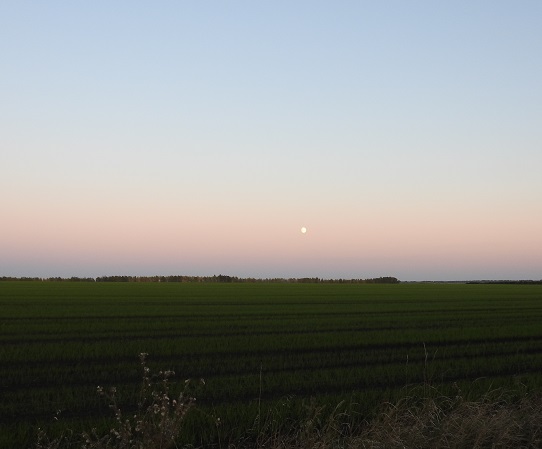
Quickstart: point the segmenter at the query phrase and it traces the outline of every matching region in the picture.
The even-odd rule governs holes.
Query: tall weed
[[[106,435],[100,435],[95,428],[76,436],[72,431],[65,432],[61,437],[49,438],[43,430],[38,430],[38,440],[34,449],[66,449],[74,447],[82,449],[166,449],[177,448],[176,442],[183,428],[183,423],[187,414],[194,406],[196,399],[191,393],[191,380],[186,380],[183,389],[177,397],[171,398],[171,378],[176,374],[172,371],[159,371],[156,375],[152,374],[146,362],[147,353],[140,353],[140,360],[142,375],[142,381],[137,409],[134,413],[124,413],[119,406],[116,387],[112,387],[108,389],[98,386],[96,392],[106,400],[115,417],[115,424]]]

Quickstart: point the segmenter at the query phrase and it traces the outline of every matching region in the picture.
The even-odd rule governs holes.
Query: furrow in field
[[[187,360],[181,360],[172,356],[152,357],[153,363],[167,366],[188,377],[231,376],[235,375],[240,376],[252,374],[265,362],[265,373],[287,376],[289,372],[310,371],[325,369],[340,369],[375,366],[404,367],[424,362],[426,356],[418,344],[398,353],[384,353],[378,349],[374,351],[364,351],[348,350],[338,351],[333,356],[321,351],[309,351],[302,353],[298,351],[286,351],[279,353],[246,354],[235,358],[236,364],[229,363],[232,357],[224,354],[210,357],[191,357]],[[32,367],[27,364],[19,366],[8,365],[0,366],[6,373],[0,382],[0,389],[8,390],[23,389],[46,386],[63,386],[69,378],[69,386],[85,386],[94,385],[102,380],[105,373],[111,369],[112,361],[107,359],[99,359],[89,363],[67,363],[51,367],[52,377],[15,375],[17,372],[26,373],[33,373]],[[480,363],[485,359],[501,356],[506,359],[512,356],[530,356],[542,354],[542,340],[528,340],[529,346],[501,348],[505,341],[487,348],[487,342],[479,346],[471,344],[467,347],[450,345],[447,352],[441,352],[442,346],[434,347],[428,344],[426,348],[430,362],[443,361],[458,363],[475,358]],[[137,382],[140,372],[135,368],[134,357],[117,360],[115,371],[130,374],[129,378],[122,374],[118,381],[132,380]],[[85,380],[77,379],[75,372],[85,370]],[[69,368],[69,374],[61,375],[60,365]],[[516,338],[505,343],[518,342]],[[112,377],[111,372],[107,376]]]

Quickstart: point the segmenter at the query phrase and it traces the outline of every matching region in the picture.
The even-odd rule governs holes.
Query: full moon
[[[304,234],[307,232],[307,228],[306,227],[302,227],[301,229],[301,233]]]

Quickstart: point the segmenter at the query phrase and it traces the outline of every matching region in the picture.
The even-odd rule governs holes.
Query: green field
[[[401,284],[397,285],[325,284],[289,284],[0,282],[0,447],[4,449],[29,446],[36,426],[75,429],[104,425],[111,412],[96,393],[96,385],[117,386],[123,399],[132,404],[141,379],[138,354],[146,352],[151,369],[173,369],[182,385],[185,378],[204,378],[206,383],[197,396],[204,417],[221,417],[223,439],[237,438],[253,424],[259,401],[267,408],[288,400],[293,411],[303,398],[313,397],[333,405],[346,398],[361,419],[371,414],[378,403],[400,397],[409,385],[425,382],[451,393],[457,385],[470,398],[500,387],[526,391],[542,389],[542,285]],[[206,435],[193,433],[194,443],[214,440],[213,428]],[[203,428],[194,417],[193,429]]]

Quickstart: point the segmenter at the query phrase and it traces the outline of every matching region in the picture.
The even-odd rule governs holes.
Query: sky
[[[244,277],[286,277],[363,278],[393,276],[405,280],[542,279],[542,1],[419,1],[157,1],[6,1],[0,2],[0,276],[206,275],[221,274]]]

